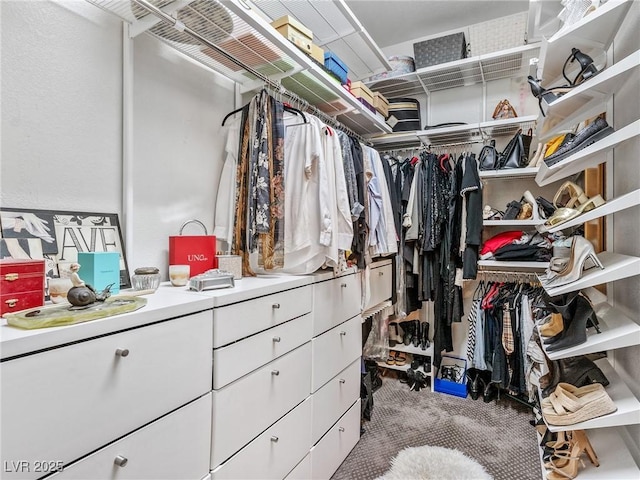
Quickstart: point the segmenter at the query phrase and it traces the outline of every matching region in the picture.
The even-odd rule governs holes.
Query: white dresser
[[[2,407],[2,479],[39,479],[62,465],[64,469],[50,478],[113,479],[329,479],[358,441],[360,431],[361,327],[361,274],[351,270],[336,278],[330,272],[313,275],[242,278],[234,288],[195,293],[165,285],[148,297],[148,304],[136,312],[66,327],[24,331],[7,326],[3,320],[0,327]]]

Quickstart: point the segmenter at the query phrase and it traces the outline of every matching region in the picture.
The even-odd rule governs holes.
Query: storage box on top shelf
[[[347,80],[348,68],[333,52],[327,51],[324,54],[324,64],[326,69],[337,76],[339,79],[341,84],[345,84]]]
[[[393,99],[389,99],[389,103],[387,123],[391,126],[394,132],[400,132],[421,130],[421,126],[420,105],[417,99],[410,98],[397,98]]]
[[[311,51],[310,56],[319,63],[319,64],[324,65],[325,61],[325,54],[324,49],[314,44],[311,45],[312,48]]]
[[[467,396],[466,377],[466,360],[462,358],[449,355],[443,353],[441,364],[434,382],[434,391],[448,394],[464,398]]]
[[[294,18],[288,15],[286,15],[270,23],[280,34],[281,34],[303,51],[308,54],[311,55],[313,51],[313,35],[312,31]]]
[[[467,46],[464,33],[461,32],[449,35],[419,42],[413,44],[415,61],[415,65],[417,69],[439,64],[450,62],[466,58]]]
[[[15,312],[26,309],[44,305],[45,279],[45,264],[44,260],[23,259],[17,259],[5,258],[0,260],[0,315],[11,312]]]
[[[366,107],[374,113],[375,113],[374,100],[373,92],[365,86],[363,82],[359,81],[351,82],[351,93]]]
[[[374,108],[386,118],[388,115],[389,102],[387,98],[379,92],[375,91],[373,92],[374,98]]]

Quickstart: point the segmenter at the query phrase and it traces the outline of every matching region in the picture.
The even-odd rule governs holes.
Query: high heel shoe
[[[568,452],[559,452],[556,456],[557,459],[551,462],[551,471],[547,476],[547,480],[565,480],[568,478],[573,479],[578,475],[579,467],[579,463],[585,466],[581,459],[582,454],[586,453],[591,463],[595,466],[599,466],[599,462],[597,456],[584,431],[585,430],[575,430],[571,432],[571,438]]]
[[[587,338],[586,332],[588,320],[596,315],[590,302],[586,297],[579,295],[576,300],[576,309],[572,319],[564,329],[560,337],[547,345],[546,350],[550,352],[572,347],[586,342]]]
[[[563,86],[546,89],[540,85],[540,81],[529,75],[527,79],[533,96],[537,98],[539,102],[539,106],[542,116],[546,116],[542,107],[543,99],[548,106],[555,101],[561,95],[570,91],[573,86]]]
[[[563,331],[564,327],[563,316],[559,313],[551,313],[551,320],[547,323],[539,327],[539,331],[542,336],[547,337],[553,337],[559,334]]]
[[[552,278],[553,272],[547,271],[548,277],[543,280],[543,287],[557,287],[571,283],[577,280],[581,277],[587,258],[591,259],[595,265],[601,269],[604,269],[604,267],[596,255],[592,244],[582,236],[573,236],[570,256],[566,267]]]
[[[540,212],[540,208],[535,198],[531,192],[527,190],[523,195],[524,200],[530,204],[533,208],[532,215],[531,219],[537,221],[541,221]]]

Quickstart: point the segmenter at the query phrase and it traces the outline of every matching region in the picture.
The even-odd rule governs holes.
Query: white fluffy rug
[[[484,467],[458,450],[434,446],[422,446],[406,448],[399,452],[391,461],[391,469],[376,480],[492,480],[491,476],[485,471]]]

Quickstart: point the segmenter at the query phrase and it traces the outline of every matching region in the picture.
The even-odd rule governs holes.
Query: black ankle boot
[[[429,322],[425,322],[422,324],[421,341],[420,346],[422,350],[426,350],[430,345],[429,338],[429,329],[430,325]]]
[[[561,333],[559,338],[553,337],[554,341],[548,343],[546,350],[550,352],[572,347],[586,342],[587,338],[586,332],[588,319],[596,316],[589,301],[583,295],[578,295],[574,301],[575,307],[571,320]]]
[[[414,320],[413,323],[413,333],[412,342],[413,346],[417,348],[420,344],[422,323],[418,320]]]
[[[499,390],[495,384],[491,382],[485,382],[483,379],[482,381],[484,384],[483,399],[484,403],[489,403],[494,400],[497,399]]]
[[[407,346],[411,344],[412,336],[413,338],[413,333],[414,325],[412,321],[406,321],[402,323],[402,326],[404,330],[404,335],[403,342],[405,346]]]
[[[567,383],[579,387],[594,383],[599,383],[606,387],[609,383],[607,378],[595,363],[584,356],[578,356],[561,359],[552,362],[551,380],[548,386],[542,390],[542,396],[547,397],[552,393],[560,382]]]
[[[482,392],[480,381],[480,375],[478,370],[474,368],[469,368],[466,373],[467,379],[467,389],[469,394],[473,400],[477,400],[480,396]]]

